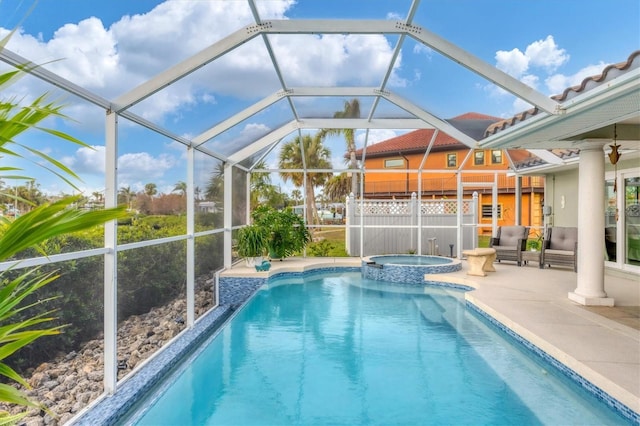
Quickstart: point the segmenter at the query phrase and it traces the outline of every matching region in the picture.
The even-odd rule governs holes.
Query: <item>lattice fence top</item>
[[[411,201],[369,201],[371,202],[356,203],[356,214],[373,215],[406,215],[411,214]]]
[[[376,200],[376,201],[355,202],[355,213],[358,215],[410,215],[414,211],[413,205],[418,205],[417,200],[399,201]],[[420,207],[420,215],[453,215],[457,214],[457,200],[429,200],[427,201],[422,201]],[[462,204],[463,214],[474,214],[473,201],[468,200],[464,200]]]
[[[442,200],[438,201],[423,201],[421,204],[421,208],[420,210],[422,215],[437,214],[457,214],[457,201],[453,200]],[[464,200],[462,204],[463,214],[469,214],[473,213],[473,201]]]

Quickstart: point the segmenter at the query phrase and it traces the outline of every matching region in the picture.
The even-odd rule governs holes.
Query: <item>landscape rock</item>
[[[86,342],[83,347],[66,354],[61,354],[54,359],[27,371],[24,377],[33,388],[25,392],[30,398],[43,404],[50,410],[52,414],[37,410],[30,410],[28,416],[21,420],[20,425],[29,426],[51,425],[56,426],[69,422],[74,416],[102,394],[103,390],[103,344],[102,333],[96,339]],[[149,313],[133,316],[119,324],[117,341],[119,366],[118,381],[126,376],[140,363],[149,357],[185,328],[186,304],[185,299],[178,299],[160,307],[153,308]],[[213,280],[205,277],[196,281],[196,312],[198,317],[213,306]],[[25,411],[22,407],[0,404],[0,409],[15,414]]]

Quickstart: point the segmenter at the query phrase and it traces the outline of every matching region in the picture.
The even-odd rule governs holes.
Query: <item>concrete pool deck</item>
[[[470,276],[466,273],[469,267],[468,261],[462,260],[462,270],[445,274],[429,275],[430,280],[461,284],[476,289],[466,294],[467,300],[531,343],[640,415],[640,311],[640,278],[609,270],[605,275],[605,290],[608,296],[615,300],[615,307],[603,309],[599,307],[584,307],[569,300],[567,295],[576,288],[577,274],[568,268],[539,269],[537,263],[519,267],[512,262],[494,263],[496,271],[484,277]],[[288,258],[282,261],[273,261],[270,272],[257,272],[241,263],[229,270],[222,272],[220,276],[268,276],[281,272],[300,272],[318,267],[361,267],[361,258]]]

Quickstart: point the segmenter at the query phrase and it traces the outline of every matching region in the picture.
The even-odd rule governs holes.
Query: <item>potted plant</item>
[[[254,210],[252,214],[255,224],[265,229],[267,237],[267,247],[270,259],[282,259],[300,252],[303,250],[311,239],[310,233],[306,227],[303,218],[289,209],[279,211],[273,208],[265,206],[261,206]]]
[[[245,258],[247,266],[252,267],[256,265],[260,265],[263,261],[263,257],[267,247],[267,233],[265,228],[256,224],[252,224],[241,228],[238,232],[238,239],[237,243],[238,255]]]
[[[535,231],[533,234],[534,238],[527,241],[528,246],[531,251],[538,251],[541,249],[543,236],[542,233]]]

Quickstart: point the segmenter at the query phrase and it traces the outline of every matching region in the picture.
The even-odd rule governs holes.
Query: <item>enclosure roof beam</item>
[[[193,72],[258,35],[260,33],[254,29],[260,26],[255,24],[240,29],[232,33],[228,36],[213,44],[174,66],[164,71],[117,98],[114,102],[118,112],[129,108],[185,76]]]
[[[439,36],[423,28],[414,25],[408,26],[407,30],[412,37],[475,73],[483,77],[528,103],[537,107],[551,114],[557,114],[561,112],[560,105],[558,102],[532,88],[492,65],[483,61],[477,57]]]
[[[404,99],[389,92],[384,92],[383,97],[404,110],[412,114],[437,128],[457,140],[471,148],[475,148],[477,145],[477,141],[470,137],[447,122],[427,112]]]
[[[416,118],[405,118],[365,119],[344,119],[322,118],[315,118],[313,119],[303,119],[298,122],[298,127],[302,129],[325,129],[329,128],[334,129],[432,129],[435,127],[422,119]]]
[[[238,163],[248,158],[255,153],[269,146],[273,143],[283,138],[298,129],[297,122],[294,120],[275,130],[252,143],[234,153],[234,154],[228,157],[228,161],[233,164]]]
[[[0,60],[14,67],[27,70],[32,75],[48,83],[82,99],[107,111],[112,111],[113,104],[108,100],[52,72],[5,48],[0,50]],[[119,115],[154,132],[187,146],[192,145],[191,141],[149,121],[129,111],[122,111]],[[226,158],[219,153],[206,152],[209,154],[222,160]]]
[[[375,96],[379,96],[379,89],[375,87],[317,87],[313,87],[294,87],[287,89],[286,94],[288,96],[316,96],[320,97],[324,96],[345,97],[356,97]]]
[[[199,135],[193,138],[194,146],[199,146],[248,118],[254,115],[280,100],[285,96],[284,91],[281,90],[270,95],[255,103],[251,106],[212,127]]]
[[[0,48],[0,60],[14,67],[25,71],[34,76],[82,99],[100,107],[106,110],[112,110],[112,105],[110,101],[90,91],[85,89],[58,75],[5,48]]]
[[[417,25],[409,24],[401,21],[381,20],[271,20],[263,24],[259,30],[263,32],[279,34],[337,34],[406,34],[438,52],[527,102],[551,114],[556,114],[560,113],[559,103],[493,66],[443,38]]]

